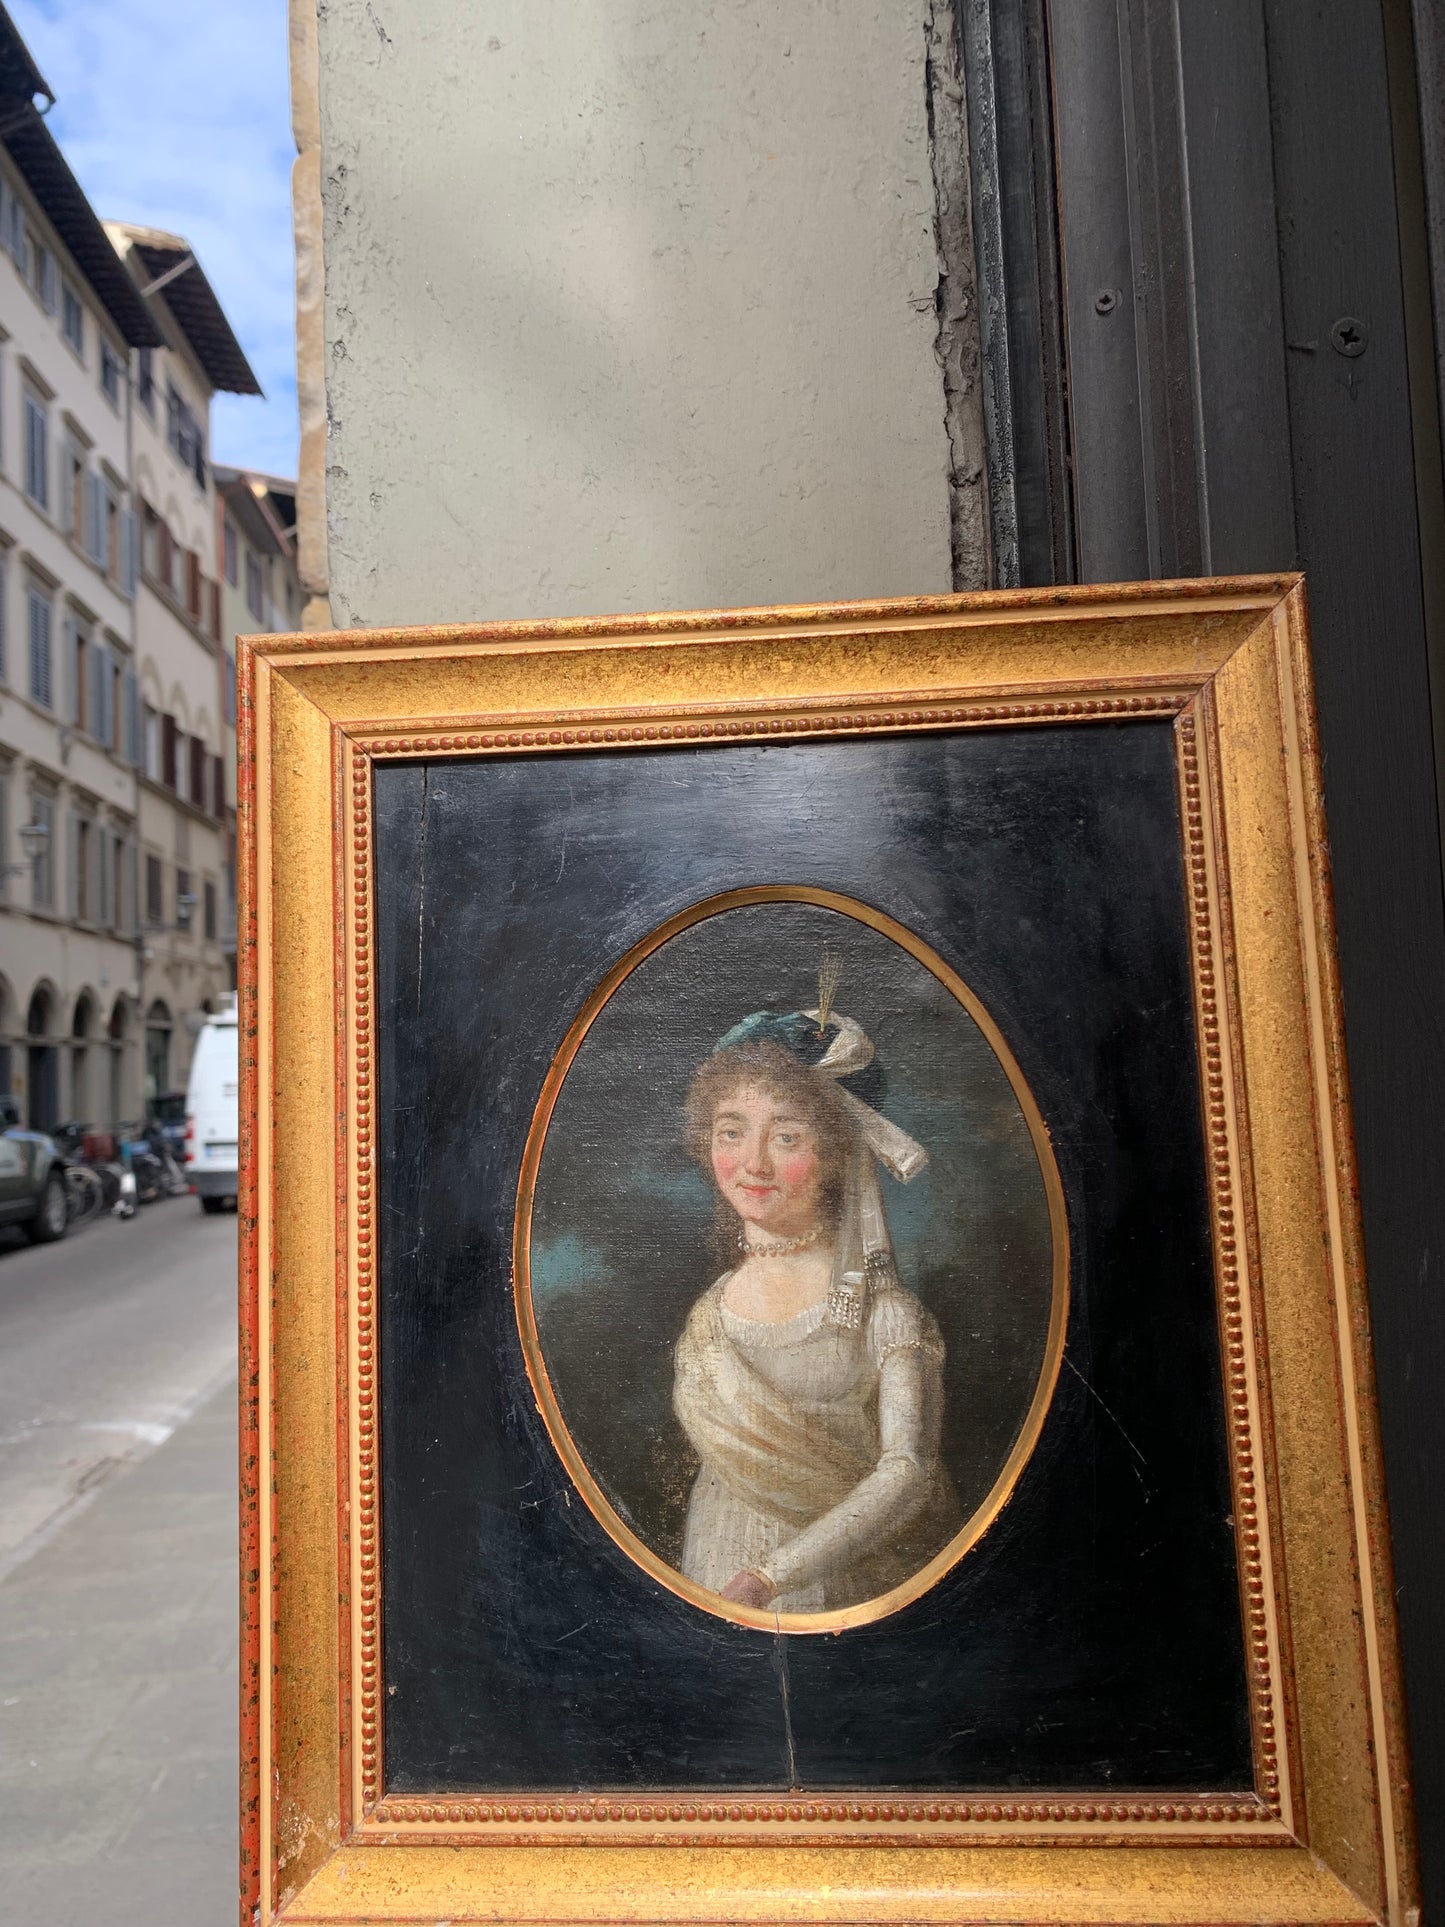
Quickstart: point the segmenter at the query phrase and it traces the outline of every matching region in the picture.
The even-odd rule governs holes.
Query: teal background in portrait
[[[1024,1423],[1044,1361],[1053,1292],[1053,1240],[1044,1181],[1028,1123],[1002,1064],[963,1004],[918,959],[885,934],[834,909],[785,901],[728,908],[677,933],[635,967],[595,1017],[564,1079],[550,1120],[536,1181],[530,1239],[530,1285],[540,1348],[561,1412],[584,1462],[619,1515],[654,1552],[673,1565],[680,1556],[684,1513],[697,1462],[671,1410],[672,1352],[693,1302],[730,1263],[718,1243],[714,1182],[688,1156],[682,1112],[689,1081],[719,1038],[748,1012],[814,1007],[823,944],[843,960],[834,1007],[859,1021],[875,1045],[875,1065],[850,1087],[925,1146],[930,1164],[906,1186],[884,1171],[880,1180],[900,1275],[936,1316],[945,1342],[943,1451],[967,1520],[990,1491]]]

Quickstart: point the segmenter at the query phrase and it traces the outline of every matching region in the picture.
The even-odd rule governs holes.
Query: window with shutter
[[[136,899],[137,877],[137,850],[133,837],[127,835],[118,848],[118,880],[117,895],[118,913],[117,926],[121,935],[130,936],[135,934],[138,923]]]
[[[125,671],[123,680],[122,709],[124,721],[123,752],[125,761],[132,766],[138,766],[142,759],[141,720],[137,675],[134,670],[129,668]]]
[[[57,853],[54,848],[55,836],[55,807],[51,797],[32,791],[29,820],[44,828],[46,833],[32,862],[32,904],[37,907],[53,908],[55,872],[57,865]]]
[[[62,289],[62,331],[64,338],[75,353],[83,358],[85,342],[84,309],[79,295],[69,282],[64,282]]]
[[[31,394],[27,392],[24,403],[25,427],[25,490],[30,497],[41,509],[49,509],[48,473],[48,419],[44,406]]]
[[[63,625],[63,670],[65,681],[63,715],[80,729],[87,726],[88,674],[88,653],[86,641],[73,617],[66,616]]]
[[[87,647],[82,661],[88,660],[89,673],[85,722],[90,734],[100,743],[106,741],[105,722],[109,676],[108,652],[102,643],[93,640]]]
[[[105,396],[112,406],[118,408],[120,404],[123,363],[120,355],[108,340],[102,338],[100,358],[100,385]]]
[[[138,534],[136,518],[132,510],[126,509],[121,512],[121,582],[125,593],[133,597],[136,591],[138,571]]]
[[[148,853],[145,858],[146,892],[145,915],[148,924],[157,926],[161,924],[163,917],[163,892],[161,859],[157,856]]]
[[[103,479],[98,473],[87,473],[85,483],[86,493],[85,546],[88,557],[102,568],[105,560],[105,489]]]
[[[83,528],[83,462],[75,444],[67,440],[63,445],[61,459],[61,478],[58,506],[62,531],[67,534],[76,534]]]
[[[261,562],[253,551],[247,548],[245,556],[245,576],[247,608],[254,619],[259,623],[264,619],[264,595]]]
[[[77,920],[81,913],[81,889],[80,818],[72,810],[68,815],[66,895],[66,913],[71,920]]]
[[[97,697],[94,733],[98,742],[108,750],[115,748],[115,688],[119,671],[113,651],[108,643],[96,642],[97,666]]]
[[[161,780],[165,786],[173,790],[177,789],[177,744],[178,732],[175,718],[168,713],[162,716],[162,755]]]
[[[27,596],[30,684],[30,698],[45,708],[53,708],[52,659],[52,606],[49,597],[32,585]]]
[[[204,908],[204,935],[207,941],[215,941],[217,934],[217,899],[216,886],[212,880],[206,879],[203,886]]]
[[[206,750],[200,738],[192,737],[189,744],[189,798],[196,806],[202,808],[206,807]]]

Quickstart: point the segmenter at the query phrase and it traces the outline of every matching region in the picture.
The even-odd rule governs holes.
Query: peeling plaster
[[[952,0],[934,0],[925,20],[929,144],[935,197],[935,235],[938,258],[936,355],[942,375],[945,423],[951,458],[949,481],[953,587],[962,591],[991,583],[980,337],[972,214],[966,98],[957,23]]]

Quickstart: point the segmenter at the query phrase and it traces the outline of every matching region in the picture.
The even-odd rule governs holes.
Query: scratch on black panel
[[[1062,1361],[1080,1382],[1106,1415],[1142,1466],[1147,1467],[1147,1460],[1111,1409],[1099,1395],[1089,1381],[1066,1355]],[[1135,1474],[1148,1495],[1149,1487],[1135,1467]]]
[[[779,1628],[775,1634],[775,1663],[780,1685],[780,1692],[788,1759],[789,1786],[791,1791],[799,1791],[799,1785],[793,1728],[791,1717],[787,1647],[787,1637]]]

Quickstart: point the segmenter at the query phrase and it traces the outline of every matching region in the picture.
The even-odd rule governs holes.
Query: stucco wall
[[[929,135],[931,0],[330,0],[321,0],[319,55],[325,266],[329,571],[334,618],[340,624],[442,621],[928,592],[953,586],[959,488],[972,489],[967,398],[951,449],[938,345],[935,157]]]

